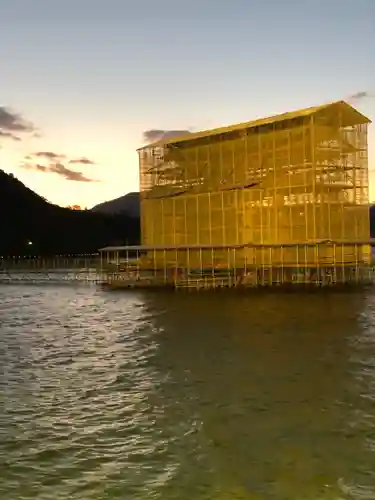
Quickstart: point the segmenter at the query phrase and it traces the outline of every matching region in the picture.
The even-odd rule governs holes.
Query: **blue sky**
[[[375,94],[375,0],[233,0],[229,2],[209,0],[142,0],[135,1],[123,0],[0,0],[0,22],[1,106],[18,113],[38,129],[39,134],[21,133],[22,142],[3,138],[0,143],[0,168],[13,173],[29,186],[50,200],[62,205],[77,203],[86,207],[138,189],[138,160],[135,150],[142,144],[144,131],[151,129],[206,129],[344,98],[362,90]],[[60,168],[51,173],[44,162],[38,172],[32,169],[35,152],[51,152],[60,156],[59,162],[82,173],[83,179],[96,179],[102,182],[80,182],[65,179],[66,171]],[[375,118],[375,97],[353,103],[370,118]],[[375,134],[370,130],[370,166],[375,169]],[[375,185],[370,195],[375,200]],[[81,157],[90,160],[79,164]]]

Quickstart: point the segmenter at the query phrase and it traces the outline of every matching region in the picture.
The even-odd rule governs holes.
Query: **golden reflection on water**
[[[175,396],[175,405],[181,405],[183,414],[194,416],[193,426],[199,421],[201,446],[205,449],[207,466],[214,470],[217,491],[236,491],[240,498],[250,498],[257,494],[264,498],[339,498],[345,494],[345,478],[372,483],[372,493],[375,499],[375,478],[371,476],[371,465],[375,458],[366,445],[367,426],[353,428],[363,405],[361,394],[355,390],[359,368],[355,360],[356,353],[352,346],[363,337],[364,322],[373,327],[373,299],[356,294],[290,295],[275,294],[246,296],[217,295],[154,297],[148,299],[149,310],[165,310],[164,314],[155,319],[154,323],[160,331],[159,366],[168,366],[178,380],[179,391]],[[375,345],[372,336],[367,343],[369,357],[375,353]],[[370,413],[371,427],[375,422],[374,408],[371,404]],[[371,373],[375,378],[375,365]],[[179,477],[185,474],[182,467]]]

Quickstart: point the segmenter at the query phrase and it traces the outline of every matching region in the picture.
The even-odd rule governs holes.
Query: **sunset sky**
[[[205,129],[346,98],[359,92],[368,92],[370,97],[351,102],[364,114],[375,120],[375,0],[198,0],[64,0],[0,0],[0,168],[13,173],[28,186],[52,202],[64,205],[77,204],[88,207],[138,189],[138,162],[136,148],[143,144],[148,130]],[[370,130],[370,167],[375,169],[375,134],[373,125]],[[375,201],[375,177],[370,197]]]

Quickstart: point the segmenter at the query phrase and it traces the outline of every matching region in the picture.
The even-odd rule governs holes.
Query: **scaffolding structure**
[[[140,169],[142,245],[149,248],[164,248],[163,252],[145,252],[144,261],[151,260],[156,268],[217,267],[228,265],[228,251],[219,247],[236,248],[235,262],[231,256],[230,265],[233,269],[249,265],[254,268],[279,267],[304,267],[369,265],[371,258],[368,186],[368,163],[367,130],[370,120],[344,101],[333,103],[223,128],[191,134],[154,143],[138,150]]]

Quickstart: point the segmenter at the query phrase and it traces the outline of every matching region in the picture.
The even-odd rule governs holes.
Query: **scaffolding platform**
[[[313,288],[348,285],[367,285],[375,283],[375,271],[370,265],[358,259],[358,254],[351,255],[347,253],[346,248],[352,248],[353,242],[333,242],[321,241],[308,243],[277,245],[244,245],[212,247],[179,247],[181,248],[138,246],[108,247],[100,249],[102,274],[107,277],[103,284],[110,289],[132,289],[137,288],[146,289],[167,288],[177,290],[212,290],[233,288],[242,289],[273,287],[286,288],[298,285],[305,288]],[[375,240],[357,242],[360,247],[373,245]],[[311,261],[307,259],[313,248],[316,259]],[[289,256],[296,255],[289,261],[283,257],[287,251]],[[170,260],[173,252],[174,259]],[[162,260],[164,265],[160,266]]]

